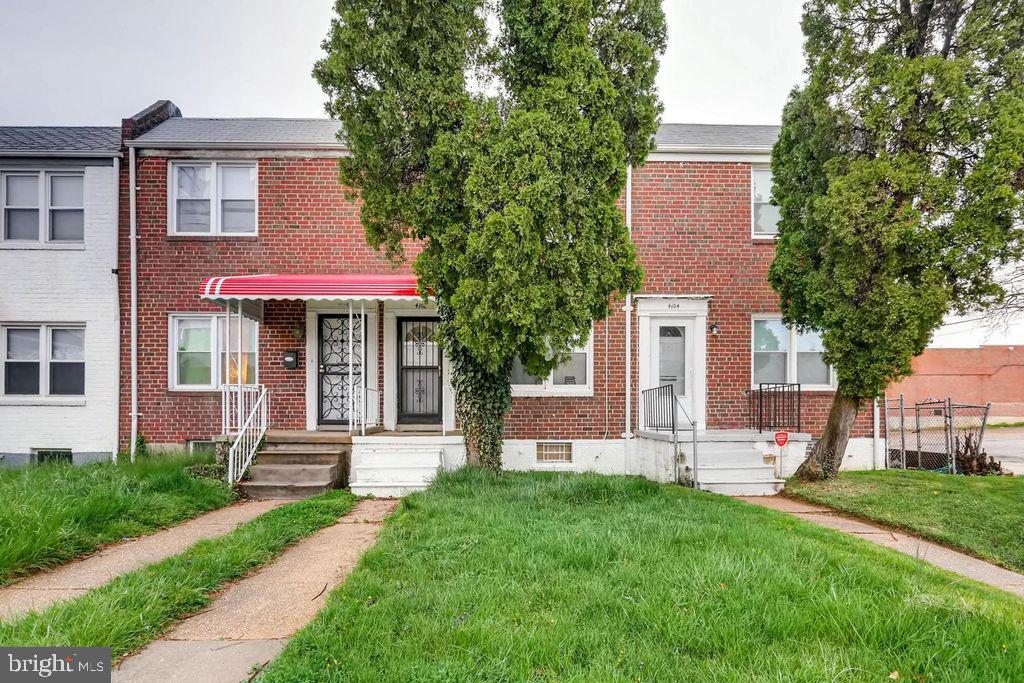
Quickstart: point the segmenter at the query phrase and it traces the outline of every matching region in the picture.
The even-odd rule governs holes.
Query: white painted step
[[[718,482],[705,480],[701,481],[699,487],[703,490],[728,496],[768,496],[775,495],[783,490],[785,482],[780,479],[769,481],[737,482]]]
[[[352,470],[351,485],[354,486],[372,483],[389,484],[408,482],[413,482],[423,485],[431,482],[441,468],[436,463],[432,466],[428,465],[421,466],[389,465],[378,464],[354,466]]]
[[[378,498],[395,498],[402,497],[411,493],[424,490],[427,485],[413,482],[395,482],[388,484],[373,483],[361,484],[351,484],[350,489],[351,493],[358,496],[372,496]]]
[[[773,465],[763,465],[743,467],[730,467],[708,466],[698,466],[697,477],[699,482],[711,481],[723,483],[730,482],[742,483],[747,482],[770,482],[775,481],[775,471]]]
[[[437,467],[442,463],[443,449],[420,446],[396,448],[386,447],[371,447],[359,446],[352,450],[352,463],[353,467],[385,465],[390,466],[423,467],[428,466]]]
[[[702,448],[698,444],[698,467],[710,466],[731,467],[759,466],[764,464],[763,456],[764,452],[750,447],[739,449],[735,448],[718,450],[713,450]]]

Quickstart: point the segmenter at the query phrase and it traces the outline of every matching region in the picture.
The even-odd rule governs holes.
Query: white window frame
[[[593,396],[594,382],[593,378],[594,368],[593,338],[594,332],[592,327],[586,344],[572,348],[573,353],[587,353],[587,383],[575,385],[556,385],[553,381],[554,370],[547,376],[541,384],[511,384],[512,397],[577,396]]]
[[[168,162],[167,189],[167,207],[168,211],[167,228],[167,236],[197,237],[246,238],[257,236],[259,232],[259,165],[257,161],[244,161],[176,160]],[[235,167],[252,168],[254,172],[254,229],[250,232],[239,232],[235,231],[223,232],[221,228],[221,204],[220,171],[221,167]],[[210,228],[209,232],[177,231],[177,167],[208,167],[210,171]]]
[[[64,362],[73,363],[81,362],[87,371],[88,365],[86,344],[87,340],[83,339],[82,361],[51,361],[52,335],[53,330],[73,329],[86,331],[85,323],[60,323],[52,322],[44,323],[32,322],[28,323],[6,322],[0,324],[0,397],[6,402],[30,402],[45,399],[55,401],[71,401],[84,400],[86,393],[86,386],[81,394],[50,394],[50,370],[51,362],[58,363]],[[39,357],[40,373],[39,394],[6,394],[7,334],[9,329],[34,329],[39,331]]]
[[[84,170],[76,169],[28,169],[8,168],[0,170],[0,247],[37,247],[44,246],[50,248],[84,248],[86,228],[85,212],[85,177]],[[73,209],[83,211],[83,235],[81,240],[51,240],[50,235],[50,209],[64,210]],[[6,208],[34,208],[39,212],[38,231],[37,239],[6,239]],[[51,207],[50,179],[54,177],[76,177],[82,179],[83,189],[83,205],[79,207]],[[35,177],[37,181],[38,198],[36,207],[7,207],[7,178],[11,176]]]
[[[764,164],[752,164],[750,168],[750,203],[749,201],[750,215],[751,235],[754,240],[770,242],[776,241],[778,236],[777,227],[775,233],[758,232],[755,219],[755,203],[754,199],[755,195],[754,189],[755,175],[758,171],[768,171],[771,175],[771,169],[770,165]],[[772,181],[774,185],[774,177]]]
[[[798,364],[797,339],[799,333],[796,328],[787,326],[789,334],[786,364],[786,383],[799,383],[797,374]],[[750,373],[752,390],[759,388],[759,384],[755,380],[754,374],[755,334],[755,322],[760,320],[782,322],[782,316],[777,314],[758,314],[751,317],[749,353],[751,364]],[[837,385],[836,376],[833,366],[828,366],[829,372],[829,384],[810,384],[800,383],[800,391],[834,391]]]
[[[170,391],[187,392],[202,392],[219,391],[223,385],[218,381],[222,374],[222,356],[224,350],[220,333],[221,326],[237,325],[236,318],[229,321],[226,314],[208,313],[170,313],[168,317],[168,387]],[[177,334],[178,320],[212,319],[211,328],[211,344],[210,351],[213,355],[211,361],[211,385],[193,385],[179,384],[177,380]],[[255,364],[255,384],[259,384],[260,364],[259,338],[260,326],[258,321],[252,321],[256,327]]]

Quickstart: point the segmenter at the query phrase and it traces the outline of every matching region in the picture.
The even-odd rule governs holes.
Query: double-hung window
[[[529,374],[518,356],[514,361],[511,374],[512,391],[514,396],[557,396],[592,395],[593,389],[592,385],[593,365],[592,340],[588,339],[587,343],[573,349],[570,359],[558,366],[547,377],[539,377]]]
[[[0,232],[3,242],[14,244],[44,243],[49,244],[84,243],[84,175],[78,172],[11,171],[0,173],[0,221],[2,228]]]
[[[773,183],[771,170],[766,167],[753,167],[751,174],[751,208],[753,237],[774,238],[778,232],[778,223],[781,217],[779,208],[770,203]]]
[[[177,314],[170,317],[169,381],[171,389],[205,391],[217,389],[223,384],[235,384],[241,379],[242,384],[255,384],[258,380],[258,324],[250,319],[243,318],[241,340],[238,333],[236,319],[229,321],[222,315]],[[227,337],[229,352],[225,349],[225,336]],[[241,341],[241,358],[239,362],[239,341]]]
[[[824,361],[824,348],[819,334],[812,331],[801,333],[784,325],[779,317],[762,317],[753,319],[752,350],[752,382],[755,387],[762,383],[799,383],[804,389],[833,389],[833,371]]]
[[[11,324],[0,327],[0,349],[2,353],[3,395],[10,396],[85,396],[85,327],[62,324]]]
[[[177,235],[255,235],[257,231],[257,166],[255,162],[173,162],[170,166],[169,187],[169,233]]]

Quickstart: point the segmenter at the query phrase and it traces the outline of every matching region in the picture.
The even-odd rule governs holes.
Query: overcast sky
[[[323,117],[323,95],[310,74],[331,19],[331,0],[189,0],[128,2],[111,0],[3,0],[0,23],[0,125],[114,125],[158,99],[174,100],[185,116],[222,117],[250,116]],[[802,79],[800,0],[664,0],[669,28],[669,45],[658,80],[667,122],[776,124],[789,90]],[[942,331],[936,342],[957,347],[987,340],[966,324]],[[1024,342],[1023,328],[988,337],[987,343]]]

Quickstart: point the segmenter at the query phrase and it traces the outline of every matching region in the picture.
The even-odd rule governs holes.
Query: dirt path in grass
[[[277,656],[289,638],[322,608],[330,591],[344,580],[366,550],[373,545],[382,522],[398,506],[396,500],[363,500],[337,523],[288,549],[272,564],[233,585],[216,597],[207,609],[183,621],[165,636],[122,662],[113,672],[113,681],[140,683],[196,683],[235,683],[246,680],[255,668],[260,668]]]
[[[811,522],[865,539],[879,545],[893,549],[965,577],[1024,597],[1024,575],[1009,570],[916,536],[882,527],[844,514],[833,509],[792,499],[784,496],[742,497],[745,502],[787,513]]]
[[[92,555],[28,577],[18,582],[0,589],[0,619],[6,619],[34,609],[40,610],[57,601],[75,597],[104,584],[120,575],[180,553],[199,540],[220,536],[267,511],[287,502],[282,500],[263,500],[242,502],[209,512],[173,527],[156,532],[150,535],[110,545]]]

